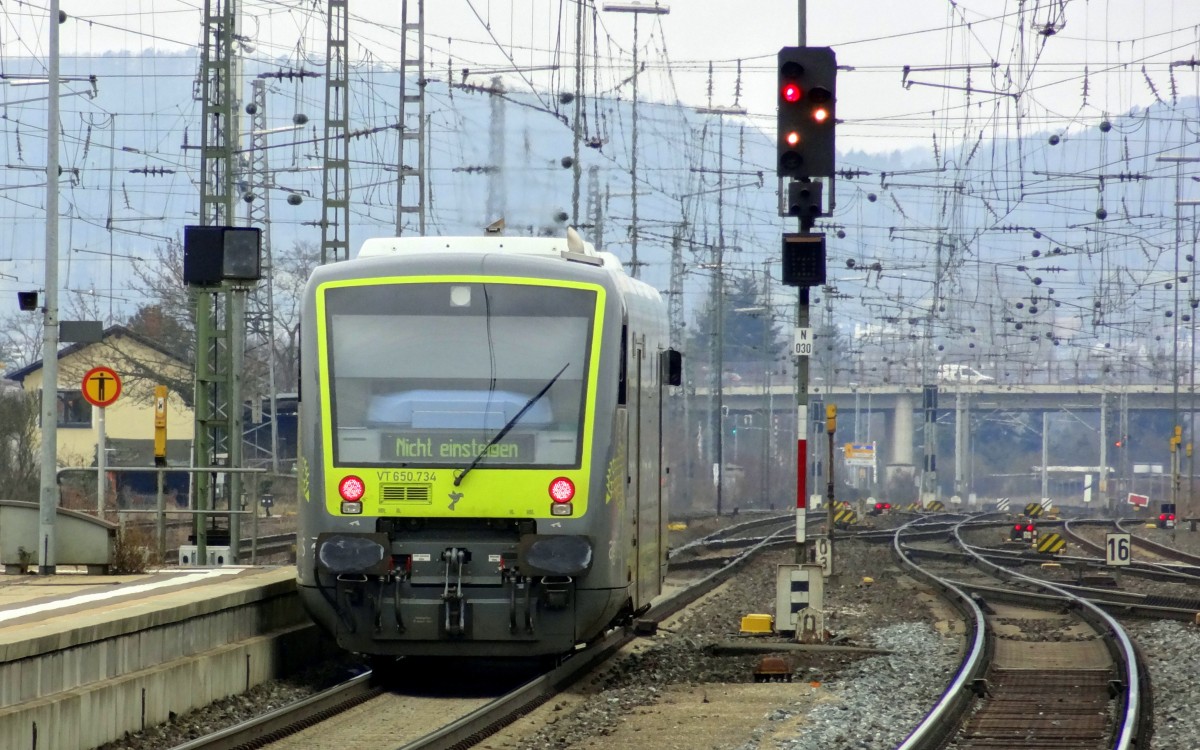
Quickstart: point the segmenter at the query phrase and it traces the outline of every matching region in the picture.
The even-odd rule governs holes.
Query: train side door
[[[652,561],[647,558],[647,553],[653,552],[653,518],[647,503],[649,499],[643,489],[643,465],[642,452],[644,409],[643,367],[644,363],[644,339],[635,333],[631,338],[630,347],[631,358],[628,382],[631,387],[629,402],[629,461],[630,481],[636,513],[637,561],[635,573],[637,592],[636,599],[639,606],[648,603],[654,592],[647,590],[647,579],[652,573]]]

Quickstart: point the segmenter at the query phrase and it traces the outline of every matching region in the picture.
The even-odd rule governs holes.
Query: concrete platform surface
[[[52,748],[86,750],[206,704],[307,665],[325,649],[318,633],[305,613],[297,597],[295,567],[166,568],[142,575],[98,576],[62,569],[54,576],[0,575],[0,748]]]
[[[104,576],[86,575],[84,570],[60,572],[52,576],[22,575],[0,575],[0,663],[192,618],[294,590],[295,568],[291,566],[273,567],[228,566],[216,568],[166,568],[138,575]]]

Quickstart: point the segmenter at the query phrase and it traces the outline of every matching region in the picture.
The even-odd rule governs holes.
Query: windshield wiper
[[[538,401],[543,397],[569,366],[569,361],[542,387],[540,391],[530,398],[523,406],[500,430],[480,452],[470,464],[460,471],[453,483],[455,487],[459,486],[467,474],[480,463],[490,448],[499,442],[511,429],[524,414]]]

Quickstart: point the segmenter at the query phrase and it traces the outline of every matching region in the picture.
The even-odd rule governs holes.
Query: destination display
[[[527,464],[535,461],[534,435],[510,433],[493,445],[489,445],[490,439],[480,439],[478,433],[467,434],[441,430],[437,431],[406,431],[402,433],[391,432],[382,434],[383,461],[412,462],[425,460],[438,463],[453,462],[469,463],[483,452],[485,462],[496,463]]]

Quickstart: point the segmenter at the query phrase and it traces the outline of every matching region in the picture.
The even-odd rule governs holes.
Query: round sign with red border
[[[121,378],[110,368],[101,366],[92,368],[84,376],[82,382],[82,395],[91,405],[102,408],[112,404],[121,394]]]

